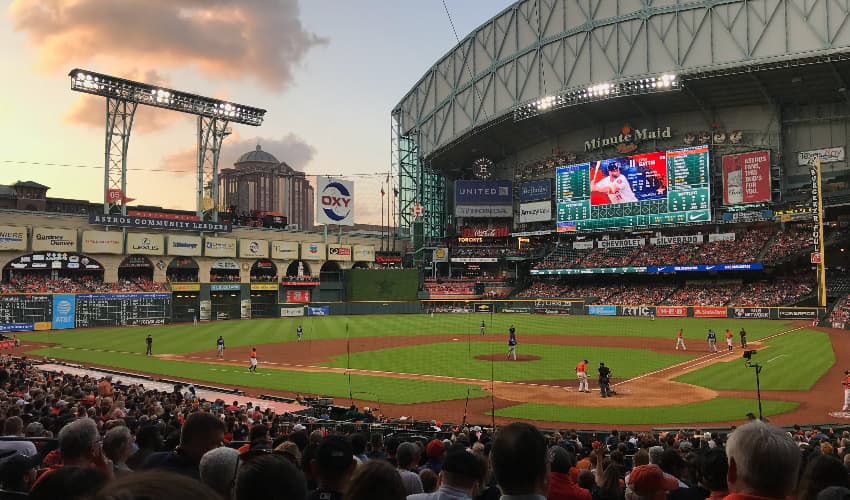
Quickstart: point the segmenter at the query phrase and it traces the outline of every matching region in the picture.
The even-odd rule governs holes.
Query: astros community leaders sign
[[[174,230],[206,232],[231,232],[232,228],[231,224],[212,222],[162,219],[149,217],[113,215],[89,214],[89,224],[112,226],[140,228],[150,228]]]

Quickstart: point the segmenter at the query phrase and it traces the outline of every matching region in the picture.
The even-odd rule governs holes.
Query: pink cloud
[[[170,0],[14,0],[9,9],[14,30],[28,34],[36,48],[40,64],[48,70],[67,69],[97,60],[108,60],[120,66],[127,61],[140,68],[181,68],[193,66],[206,76],[234,80],[252,78],[266,88],[280,90],[291,85],[293,68],[301,62],[311,48],[326,44],[327,40],[305,30],[301,23],[298,0],[242,0],[235,2],[220,0],[184,0],[177,2]]]

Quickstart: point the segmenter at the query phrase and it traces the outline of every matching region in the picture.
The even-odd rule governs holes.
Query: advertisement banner
[[[304,260],[325,260],[326,256],[326,251],[325,244],[323,243],[304,242],[302,245],[302,253],[301,258]]]
[[[297,290],[288,289],[285,293],[285,302],[290,303],[309,303],[311,294],[309,290]]]
[[[0,323],[0,332],[14,332],[29,331],[33,331],[35,328],[33,323],[18,323],[14,324],[4,323]]]
[[[172,292],[200,292],[200,283],[171,283],[170,287]]]
[[[249,286],[251,291],[277,291],[279,287],[278,283],[253,283]]]
[[[124,253],[123,248],[123,233],[119,231],[99,231],[89,230],[82,233],[82,253],[107,254],[115,254],[119,255]]]
[[[845,148],[843,147],[836,147],[819,149],[804,151],[798,153],[798,166],[807,166],[811,160],[820,159],[821,164],[826,163],[841,162],[845,161]]]
[[[244,239],[239,239],[239,256],[242,258],[250,258],[254,259],[259,258],[269,258],[269,244],[268,240]]]
[[[655,310],[658,317],[687,317],[687,307],[681,306],[656,306]]]
[[[371,245],[353,245],[353,260],[357,262],[375,262],[375,247]]]
[[[504,308],[499,312],[504,313],[526,314],[530,314],[533,310],[530,308]]]
[[[733,308],[731,311],[731,317],[737,319],[770,319],[770,308],[764,308],[744,307],[742,308]]]
[[[496,263],[499,259],[496,257],[452,257],[450,262],[467,263]]]
[[[197,232],[231,232],[232,228],[231,224],[211,222],[193,221],[169,219],[163,217],[146,217],[126,215],[111,215],[89,214],[89,224],[96,225],[124,227],[148,229],[158,229]]]
[[[512,187],[512,181],[508,180],[483,181],[471,180],[457,180],[455,183],[455,205],[462,205],[495,206],[513,206]]]
[[[667,236],[657,237],[651,237],[649,242],[653,245],[658,246],[663,246],[685,244],[698,244],[703,242],[703,234],[697,234],[695,235]]]
[[[622,306],[621,314],[624,316],[650,317],[655,315],[656,307],[654,306]]]
[[[552,208],[550,200],[520,204],[519,209],[519,222],[523,223],[544,221],[548,221],[552,220]]]
[[[327,245],[328,253],[328,260],[335,261],[351,261],[351,245],[329,244]]]
[[[626,248],[644,246],[646,242],[645,238],[636,238],[632,239],[612,240],[597,240],[597,247],[601,249],[614,248]]]
[[[239,270],[240,268],[239,264],[235,260],[229,259],[218,259],[211,264],[211,269],[220,270]]]
[[[708,235],[709,242],[728,241],[735,241],[736,235],[735,233],[713,233]]]
[[[508,205],[502,206],[480,206],[456,205],[455,210],[456,217],[469,218],[488,218],[511,217],[513,216],[513,207]]]
[[[285,307],[280,309],[280,317],[299,317],[304,316],[304,307],[290,308]]]
[[[26,251],[27,247],[27,228],[23,227],[7,226],[0,226],[0,251]]]
[[[204,321],[209,321],[211,318],[211,300],[201,300],[199,303],[199,320]]]
[[[815,308],[778,308],[778,319],[795,320],[810,320],[818,317],[818,310]]]
[[[327,225],[332,224],[354,226],[354,215],[353,182],[340,180],[322,176],[317,176],[316,201],[317,199],[316,223]]]
[[[202,239],[198,236],[185,236],[169,235],[168,240],[167,254],[174,256],[200,256],[202,249]]]
[[[510,236],[510,226],[499,226],[497,227],[463,227],[461,230],[461,236],[468,238],[491,238],[506,237]]]
[[[210,285],[210,292],[229,291],[241,291],[241,284],[237,283],[218,283]]]
[[[617,306],[611,305],[591,305],[587,306],[589,315],[615,316],[617,312]]]
[[[326,316],[330,315],[329,306],[312,306],[307,308],[308,316]]]
[[[731,155],[723,155],[722,160],[723,200],[724,205],[730,205],[771,201],[770,151],[765,150]]]
[[[681,266],[651,266],[647,267],[647,272],[652,273],[696,272],[736,271],[759,270],[763,269],[763,263],[736,263],[732,264],[701,265]]]
[[[433,262],[448,262],[448,248],[444,248],[440,247],[433,250],[433,256],[432,258]]]
[[[298,255],[299,243],[294,241],[281,241],[277,240],[271,242],[271,258],[278,260],[298,260]]]
[[[400,252],[376,252],[375,259],[375,263],[386,264],[402,264],[402,257]]]
[[[208,257],[236,257],[237,240],[232,238],[206,237],[204,240],[204,255]],[[171,240],[172,236],[168,238]]]
[[[573,242],[572,248],[575,249],[593,249],[594,247],[594,243],[591,239],[587,241],[577,241]]]
[[[484,304],[476,303],[474,306],[474,312],[485,313],[489,313],[493,312],[493,308],[492,304]]]
[[[251,319],[252,303],[250,299],[243,299],[240,303],[240,315],[241,319]]]
[[[700,306],[693,306],[693,313],[694,311],[693,317],[698,318],[727,318],[727,309],[724,307]]]
[[[75,327],[75,295],[71,294],[55,294],[53,297],[53,312],[52,323],[53,329],[69,329]]]
[[[542,200],[547,200],[551,198],[551,179],[543,179],[521,183],[519,187],[519,198],[520,202],[526,202]]]
[[[50,228],[34,227],[32,237],[32,250],[35,252],[39,251],[62,252],[76,252],[78,247],[77,244],[77,229]]]
[[[155,255],[165,255],[165,242],[164,235],[137,233],[127,233],[127,254]]]

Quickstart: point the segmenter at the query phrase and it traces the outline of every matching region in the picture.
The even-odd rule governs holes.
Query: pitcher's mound
[[[490,355],[479,355],[474,358],[478,360],[491,361],[496,361],[513,362],[514,360],[510,360],[506,359],[504,354],[494,354]],[[542,358],[538,356],[528,355],[519,355],[519,353],[516,357],[516,361],[532,361],[539,360]]]

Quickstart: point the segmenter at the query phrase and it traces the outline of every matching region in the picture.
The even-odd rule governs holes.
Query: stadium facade
[[[433,65],[392,110],[393,161],[399,180],[398,224],[403,235],[420,232],[424,241],[442,239],[467,226],[509,226],[513,233],[555,232],[557,228],[580,231],[668,227],[667,223],[687,225],[751,220],[787,221],[811,207],[809,157],[818,156],[822,163],[824,200],[828,218],[840,217],[850,198],[845,150],[850,129],[850,60],[850,11],[831,2],[714,0],[704,1],[608,1],[528,0],[515,3],[475,29]],[[588,175],[595,175],[593,161],[706,146],[705,214],[694,218],[638,218],[659,212],[658,207],[632,213],[626,224],[575,224],[583,215],[570,212],[568,190],[559,185],[558,167],[587,164]],[[475,200],[457,201],[458,180],[509,181],[513,194],[511,211],[466,210]],[[523,216],[520,191],[524,182],[554,179],[548,210],[543,203],[531,217]],[[747,185],[746,171],[724,175],[723,162],[748,159],[731,155],[765,152],[758,168],[758,189]],[[625,216],[592,205],[590,219]]]

